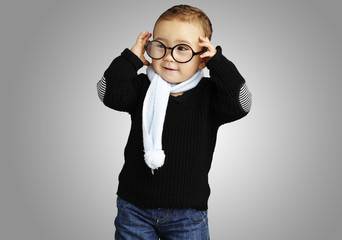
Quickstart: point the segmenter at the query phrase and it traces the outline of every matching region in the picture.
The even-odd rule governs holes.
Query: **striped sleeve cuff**
[[[104,76],[103,76],[101,80],[97,83],[97,89],[98,95],[101,101],[103,102],[104,97],[106,90],[106,80]]]
[[[248,88],[245,82],[240,90],[239,96],[239,100],[242,108],[245,112],[249,112],[251,108],[252,100],[252,95],[248,89]]]

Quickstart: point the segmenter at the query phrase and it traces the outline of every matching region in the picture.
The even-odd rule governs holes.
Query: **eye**
[[[180,52],[188,51],[192,51],[191,50],[190,46],[186,45],[181,45],[177,46],[177,49],[176,50]]]
[[[185,51],[189,50],[189,47],[188,47],[184,45],[181,45],[177,47],[177,50],[180,51]]]
[[[155,46],[159,48],[164,48],[164,45],[160,43],[157,43]]]

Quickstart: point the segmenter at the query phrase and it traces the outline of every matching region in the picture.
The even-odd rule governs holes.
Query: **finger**
[[[214,51],[215,49],[215,48],[211,42],[202,42],[198,44],[202,47],[206,47],[209,51]]]
[[[201,58],[212,57],[217,53],[215,52],[217,52],[215,48],[213,50],[209,49],[205,52],[200,55]]]
[[[146,34],[142,36],[141,40],[141,44],[145,45],[149,42],[149,38],[150,38],[152,34],[147,32]]]
[[[141,35],[141,39],[146,39],[147,38],[148,39],[151,35],[151,33],[147,32],[143,32]]]
[[[140,42],[143,37],[144,36],[146,32],[141,32],[138,37],[137,40],[137,42]]]
[[[144,59],[143,64],[147,66],[151,65],[150,64],[150,62],[148,60]]]
[[[200,36],[199,38],[200,42],[210,42],[209,38],[207,37]]]
[[[149,34],[151,33],[147,32],[141,32],[138,37],[136,43],[145,43],[146,39],[150,38],[149,37]]]
[[[205,47],[206,48],[209,50],[212,50],[213,49],[212,44],[208,43],[199,43],[199,46],[203,48]]]
[[[212,53],[207,52],[202,54],[201,53],[200,58],[204,59],[207,58],[211,58],[215,55]]]
[[[216,52],[216,49],[214,45],[210,42],[208,38],[204,38],[202,37],[203,42],[202,40],[199,44],[199,46],[205,48],[203,47],[207,48],[208,51],[212,51]]]
[[[151,33],[147,32],[143,39],[143,43],[146,44],[149,42],[149,38],[153,35]]]
[[[209,50],[200,55],[201,58],[209,57],[213,57],[217,52],[216,48],[214,47],[210,49],[210,48],[207,49]]]

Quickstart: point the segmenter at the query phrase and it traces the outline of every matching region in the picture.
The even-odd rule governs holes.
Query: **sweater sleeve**
[[[237,120],[247,115],[251,108],[252,96],[248,89],[245,81],[233,63],[223,56],[221,47],[217,46],[217,53],[208,61],[206,65],[210,72],[210,80],[212,84],[214,93],[212,96],[211,107],[214,116],[219,125]]]
[[[120,111],[124,111],[129,112],[136,106],[139,95],[140,85],[141,87],[141,81],[137,76],[137,72],[143,65],[142,61],[133,53],[129,49],[125,49],[121,54],[121,55],[114,59],[110,65],[106,70],[101,80],[97,84],[97,89],[98,95],[100,99],[107,107]]]

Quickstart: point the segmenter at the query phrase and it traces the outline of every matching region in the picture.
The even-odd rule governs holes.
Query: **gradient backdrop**
[[[162,12],[181,1],[135,1],[5,0],[0,5],[1,47],[1,75],[0,98],[1,102],[0,231],[0,240],[76,240],[113,239],[114,228],[113,223],[116,212],[115,201],[118,175],[123,163],[123,150],[130,126],[128,114],[116,112],[105,107],[97,97],[96,84],[111,61],[127,47],[131,47],[141,31],[152,31],[155,20]],[[342,240],[342,176],[341,131],[342,7],[341,1],[328,0],[316,1],[295,0],[277,1],[211,0],[207,1],[183,1],[203,9],[211,18],[214,29],[212,43],[223,47],[223,53],[234,62],[246,80],[253,95],[252,111],[245,119],[221,127],[210,176],[212,192],[209,202],[209,219],[212,239],[259,240]]]

